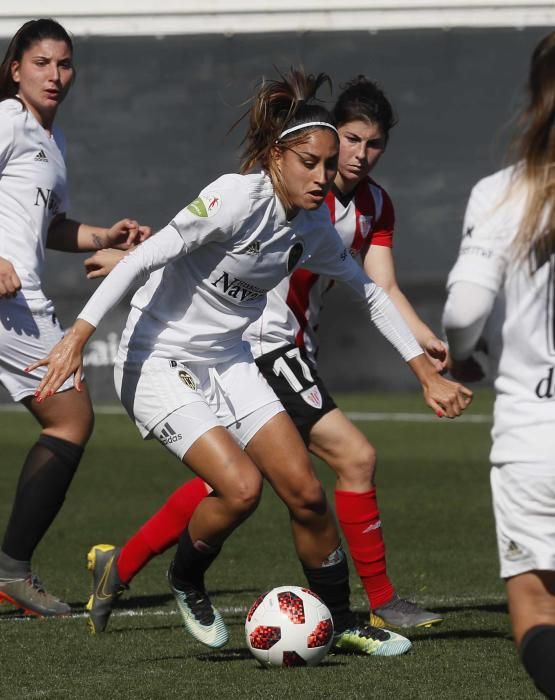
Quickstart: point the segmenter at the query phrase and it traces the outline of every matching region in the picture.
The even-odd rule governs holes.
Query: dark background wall
[[[242,126],[228,134],[228,129],[246,108],[245,103],[261,75],[275,76],[274,65],[282,69],[301,63],[312,72],[326,71],[333,77],[336,93],[342,82],[361,72],[383,84],[399,115],[387,152],[374,174],[394,199],[397,216],[395,254],[400,284],[423,317],[438,330],[446,275],[456,255],[466,199],[473,182],[502,165],[511,116],[521,103],[530,52],[548,28],[475,30],[305,33],[251,35],[118,38],[76,38],[77,81],[58,118],[67,136],[72,215],[90,223],[108,224],[126,215],[159,228],[195,196],[200,188],[223,172],[236,170]],[[409,373],[383,340],[365,325],[360,307],[339,289],[331,293],[322,324],[321,371],[332,389],[399,389],[414,385]],[[50,252],[44,286],[55,301],[62,320],[69,324],[94,287],[83,276],[80,257]],[[127,313],[124,303],[102,324],[89,351],[89,379],[97,400],[114,398],[109,362]]]

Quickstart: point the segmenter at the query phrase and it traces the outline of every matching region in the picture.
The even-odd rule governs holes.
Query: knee
[[[377,456],[375,448],[366,440],[360,440],[348,445],[343,449],[338,450],[328,463],[340,478],[354,487],[358,487],[371,488],[374,484],[377,460]]]
[[[322,486],[314,475],[312,478],[304,479],[302,484],[298,485],[295,491],[291,492],[288,497],[287,504],[292,514],[301,516],[308,513],[321,515],[325,513],[327,507],[325,495]]]
[[[262,478],[258,472],[253,474],[243,476],[234,483],[233,490],[226,499],[231,509],[238,518],[246,518],[255,510],[259,503],[262,491]]]

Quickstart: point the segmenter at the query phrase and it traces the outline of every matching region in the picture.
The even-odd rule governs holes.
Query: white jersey
[[[141,363],[152,357],[213,364],[228,361],[249,352],[242,337],[246,327],[258,318],[266,303],[266,293],[299,266],[346,282],[366,301],[373,321],[391,341],[407,361],[421,354],[421,349],[385,293],[372,282],[352,259],[330,222],[327,210],[301,211],[289,222],[269,178],[263,174],[240,175],[229,174],[221,177],[203,190],[197,199],[181,211],[169,225],[122,260],[97,290],[79,317],[96,326],[107,311],[127,290],[137,275],[147,271],[151,275],[131,300],[132,309],[120,344],[119,361]]]
[[[23,295],[29,299],[42,297],[41,279],[48,228],[54,216],[67,210],[66,169],[64,158],[64,142],[60,131],[56,129],[50,134],[37,121],[34,116],[15,99],[8,99],[0,102],[0,256],[12,262],[21,282]]]
[[[512,245],[524,212],[525,198],[523,191],[510,191],[514,169],[508,168],[482,180],[472,190],[466,213],[459,257],[449,276],[448,287],[457,282],[472,282],[498,294],[497,312],[504,308],[500,325],[502,342],[490,347],[497,370],[495,380],[496,397],[491,462],[498,465],[509,462],[553,462],[555,448],[555,254],[532,260],[532,270],[526,260],[515,266]]]
[[[245,335],[255,357],[271,352],[282,346],[294,344],[305,349],[309,357],[315,362],[318,349],[317,331],[326,293],[333,287],[334,280],[305,269],[298,269],[268,294],[267,304],[259,320],[248,328]],[[360,182],[348,202],[344,205],[333,191],[329,191],[325,202],[331,221],[345,246],[354,257],[366,246],[373,245],[392,247],[394,223],[394,209],[387,192],[370,177]]]

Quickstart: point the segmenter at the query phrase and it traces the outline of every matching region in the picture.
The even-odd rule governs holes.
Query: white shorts
[[[116,390],[124,406],[144,438],[156,438],[180,459],[198,438],[213,427],[222,426],[229,429],[243,448],[253,436],[271,417],[284,410],[281,404],[251,358],[224,363],[212,367],[199,363],[184,363],[180,361],[157,358],[150,358],[142,365],[117,362],[114,369]]]
[[[551,464],[519,463],[511,463],[492,467],[490,475],[500,563],[500,574],[503,579],[533,570],[555,570],[555,462]]]
[[[63,331],[56,316],[52,302],[45,298],[27,300],[19,293],[15,298],[0,298],[0,382],[6,387],[14,401],[20,401],[26,397],[34,394],[46,371],[43,366],[31,372],[24,372],[25,367],[46,356],[54,345],[63,337]],[[57,391],[63,391],[73,387],[73,379],[71,376]]]

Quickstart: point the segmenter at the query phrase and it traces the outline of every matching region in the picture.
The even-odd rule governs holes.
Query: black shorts
[[[256,361],[257,366],[274,391],[300,432],[304,440],[308,443],[310,429],[320,418],[337,407],[319,376],[316,367],[308,358],[304,349],[293,345],[287,345],[259,357]]]

